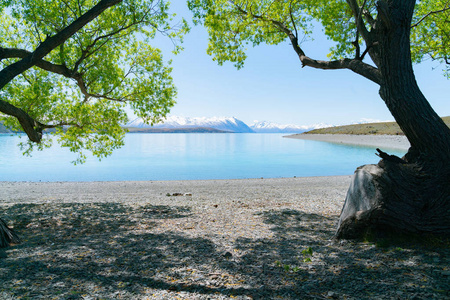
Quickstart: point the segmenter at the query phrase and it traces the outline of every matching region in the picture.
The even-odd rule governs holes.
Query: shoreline
[[[340,176],[328,176],[281,178],[237,179],[202,180],[154,181],[110,181],[76,182],[67,181],[55,182],[33,182],[29,181],[19,182],[0,181],[0,188],[1,194],[0,205],[4,204],[9,205],[23,203],[48,203],[54,201],[61,203],[123,202],[146,203],[152,198],[151,202],[166,202],[170,198],[191,200],[197,197],[201,199],[214,199],[214,201],[227,201],[231,199],[257,199],[282,198],[291,200],[303,198],[298,195],[304,193],[319,201],[329,200],[331,202],[340,202],[336,208],[338,212],[341,207],[348,187],[350,183],[351,175],[344,175]],[[339,194],[339,200],[327,197],[328,194]],[[184,195],[182,196],[168,198],[167,194],[173,195],[177,193]],[[186,194],[190,194],[193,196],[184,196]]]
[[[342,144],[380,148],[388,149],[405,150],[409,150],[410,144],[406,137],[407,136],[393,135],[361,135],[339,134],[301,134],[297,134],[285,136],[283,137],[288,138],[310,140],[333,143],[338,144]]]

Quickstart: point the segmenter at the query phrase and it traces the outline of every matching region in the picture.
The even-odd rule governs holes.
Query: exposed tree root
[[[412,236],[432,235],[446,238],[450,237],[450,169],[446,163],[429,163],[424,164],[412,163],[404,163],[400,160],[383,159],[376,165],[365,165],[356,170],[349,188],[344,206],[341,213],[336,238],[341,239],[364,239],[370,236],[377,237],[414,235]]]
[[[7,225],[1,218],[0,221],[0,249],[3,248],[10,246],[10,244],[19,244],[20,240],[16,233],[10,228]]]

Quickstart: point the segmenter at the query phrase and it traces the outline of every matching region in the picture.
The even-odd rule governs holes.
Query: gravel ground
[[[338,218],[351,176],[298,178],[204,181],[48,183],[0,182],[0,215],[15,229],[22,239],[22,243],[7,249],[7,258],[0,259],[0,299],[450,299],[450,252],[448,247],[416,246],[379,247],[370,243],[332,242]]]

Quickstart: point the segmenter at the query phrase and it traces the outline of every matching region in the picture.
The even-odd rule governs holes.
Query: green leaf
[[[350,1],[334,0],[329,1],[321,0],[276,0],[237,0],[233,1],[223,0],[188,0],[188,6],[194,15],[194,24],[202,24],[207,28],[209,35],[209,44],[207,52],[220,65],[228,61],[232,62],[238,68],[243,67],[246,57],[246,48],[248,44],[256,46],[262,43],[273,45],[289,41],[287,30],[298,37],[300,45],[302,40],[312,40],[313,25],[318,23],[322,25],[324,35],[335,43],[328,55],[329,59],[355,58],[356,52],[355,42],[360,47],[360,53],[374,45],[366,45],[361,34],[357,34],[355,17],[349,5]],[[413,61],[417,63],[427,59],[431,59],[444,66],[446,76],[450,76],[450,7],[447,0],[423,0],[416,3],[413,24],[420,23],[416,26],[412,27],[411,46]],[[376,33],[377,29],[375,25],[378,17],[377,6],[378,1],[372,0],[356,0],[358,7],[364,6],[361,14],[362,24],[369,32]]]
[[[126,111],[131,109],[133,113],[149,123],[158,122],[166,116],[175,103],[176,91],[171,75],[170,62],[164,60],[161,51],[151,45],[154,37],[158,34],[162,34],[173,41],[178,52],[182,49],[179,45],[189,28],[185,20],[175,21],[175,16],[169,12],[169,1],[143,0],[126,0],[108,9],[47,55],[44,60],[53,67],[45,69],[38,64],[17,77],[0,91],[0,99],[22,109],[38,122],[56,128],[46,134],[46,138],[42,145],[34,145],[30,142],[22,144],[23,152],[30,154],[35,150],[41,150],[51,145],[52,141],[56,140],[64,147],[77,154],[76,163],[85,162],[87,150],[100,159],[104,158],[123,145],[125,131],[122,127],[128,120]],[[0,3],[0,47],[31,52],[45,39],[56,34],[99,2],[92,0],[79,1],[75,0],[12,0]],[[16,119],[2,116],[5,126],[15,130],[21,130],[21,126]],[[13,56],[0,61],[3,68],[22,58]]]

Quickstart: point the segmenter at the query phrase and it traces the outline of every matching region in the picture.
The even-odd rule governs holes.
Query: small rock
[[[166,196],[181,196],[185,195],[182,193],[180,193],[176,192],[178,193],[174,193],[170,194],[172,193],[167,193]]]
[[[327,298],[332,299],[338,299],[339,297],[335,292],[331,291],[330,290],[327,294]]]
[[[223,255],[224,258],[228,259],[232,258],[232,254],[231,253],[227,251],[227,253],[226,251]]]

